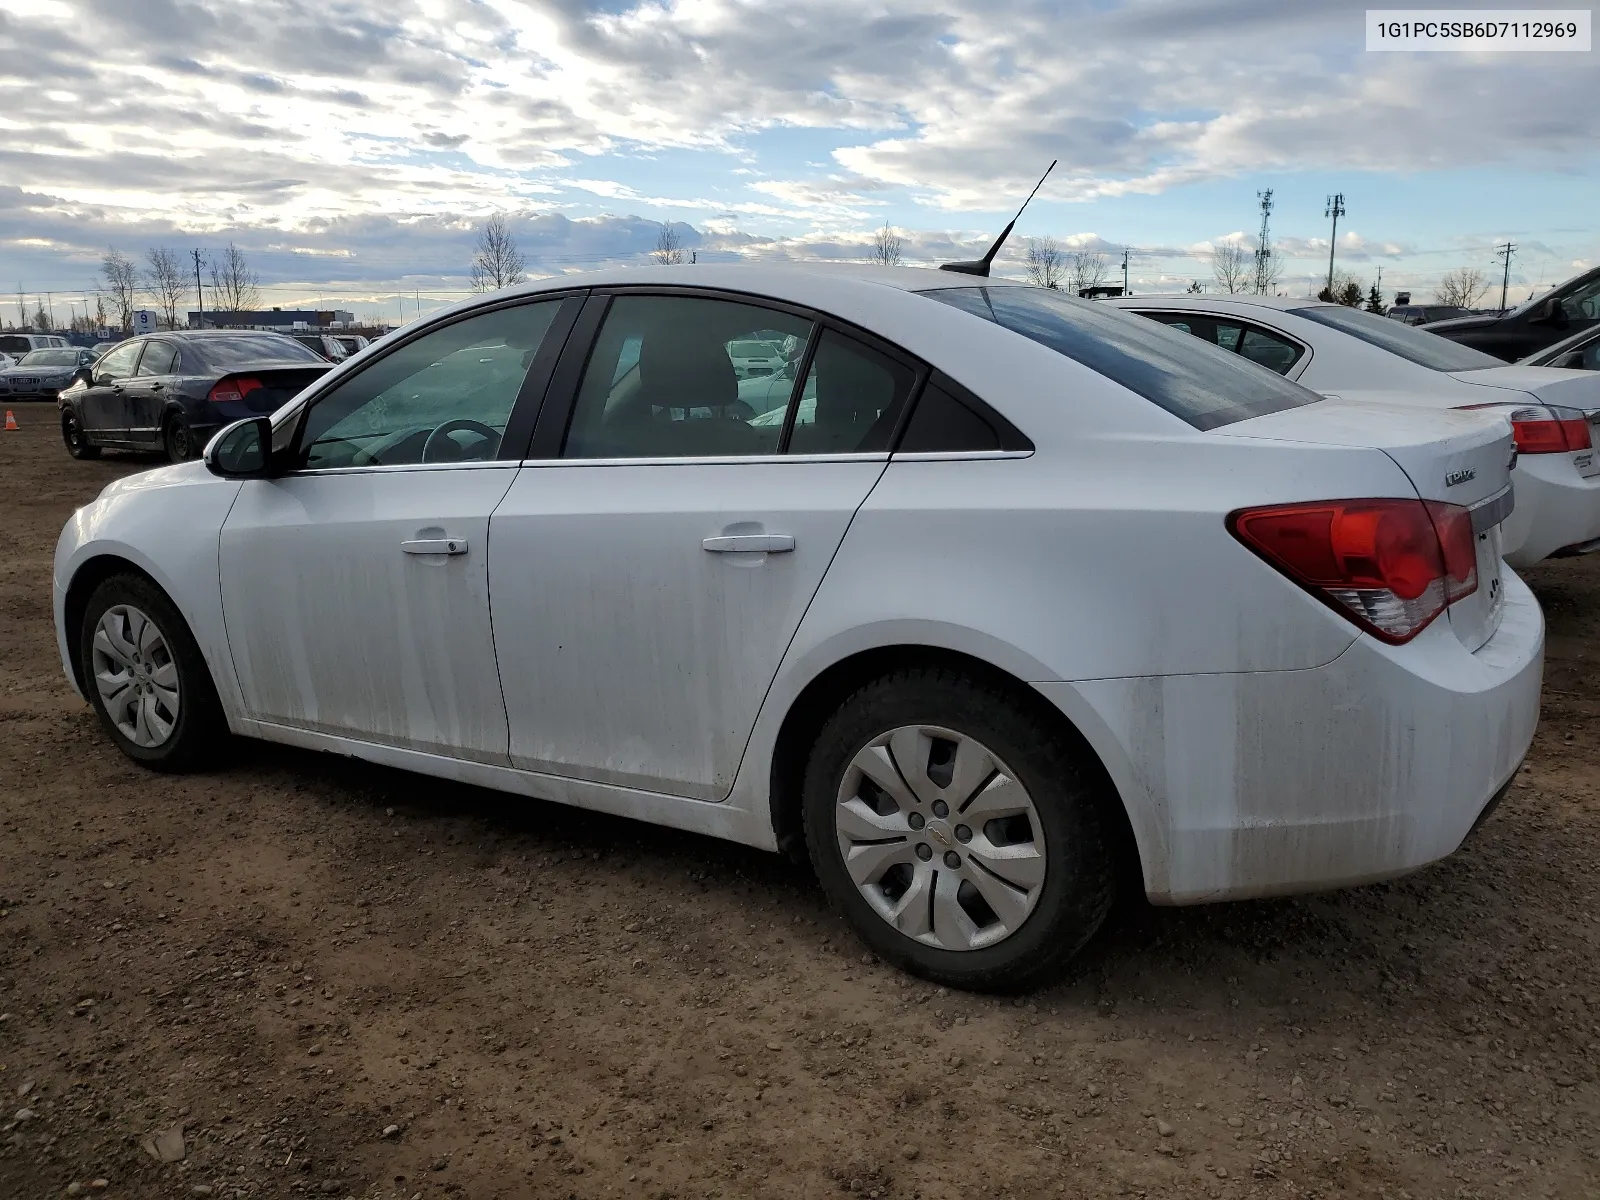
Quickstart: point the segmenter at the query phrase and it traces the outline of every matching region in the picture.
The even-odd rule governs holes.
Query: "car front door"
[[[249,717],[259,722],[503,765],[507,757],[507,730],[491,635],[488,584],[489,517],[514,480],[536,406],[561,339],[562,298],[506,304],[467,314],[406,341],[314,398],[301,420],[287,474],[245,481],[222,529],[220,552],[222,595],[228,640]],[[573,298],[564,318],[568,325],[581,301]]]
[[[767,687],[853,516],[885,468],[894,423],[918,380],[918,367],[885,347],[869,346],[798,312],[690,293],[592,297],[579,328],[591,327],[603,309],[596,338],[574,337],[541,415],[533,453],[490,522],[495,645],[509,721],[511,762],[523,769],[707,800],[726,797]],[[742,395],[729,345],[771,329],[809,346],[784,403],[763,412]],[[815,397],[802,414],[799,397]]]
[[[102,356],[94,366],[90,381],[79,402],[83,427],[86,432],[96,437],[110,440],[127,440],[129,425],[129,410],[126,400],[126,385],[133,375],[144,343],[137,340],[123,343]]]
[[[128,435],[132,440],[153,443],[160,441],[162,420],[179,357],[178,347],[170,341],[153,339],[146,343],[146,347],[139,360],[135,374],[125,382],[124,399],[128,413]]]

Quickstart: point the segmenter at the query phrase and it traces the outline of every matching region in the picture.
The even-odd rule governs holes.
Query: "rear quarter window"
[[[1320,401],[1322,397],[1202,340],[1133,313],[1124,313],[1039,288],[1021,286],[944,288],[920,294],[995,323],[1066,356],[1126,388],[1196,428],[1205,430]]]

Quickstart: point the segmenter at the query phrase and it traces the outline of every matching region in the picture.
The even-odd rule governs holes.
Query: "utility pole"
[[[203,291],[201,281],[201,269],[203,258],[202,250],[195,248],[192,252],[195,273],[197,292],[197,327],[204,330],[204,323]]]
[[[53,312],[53,297],[52,293],[46,292],[47,301],[46,310],[48,323],[51,329],[54,329],[55,323]]]
[[[1502,259],[1504,264],[1502,288],[1502,295],[1500,305],[1501,313],[1506,310],[1510,262],[1517,248],[1515,244],[1509,241],[1497,248],[1496,257]]]
[[[1332,217],[1332,231],[1330,237],[1330,251],[1329,264],[1326,287],[1331,296],[1334,270],[1334,256],[1336,247],[1337,225],[1339,217],[1345,215],[1344,198],[1342,192],[1328,197],[1325,217]]]
[[[1124,278],[1124,284],[1123,295],[1126,296],[1130,294],[1129,281],[1129,250],[1125,245],[1122,267]]]

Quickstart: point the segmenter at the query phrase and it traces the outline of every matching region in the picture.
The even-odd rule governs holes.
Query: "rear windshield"
[[[230,369],[237,366],[266,361],[303,361],[313,363],[326,363],[326,359],[289,337],[270,334],[248,335],[241,334],[195,339],[189,343],[191,349],[196,350],[209,366],[222,369]]]
[[[26,337],[17,335],[5,335],[0,337],[0,352],[15,355],[25,354],[32,349],[30,340]]]
[[[50,349],[33,351],[23,356],[18,365],[33,367],[54,366],[76,366],[79,359],[77,350]]]
[[[1009,286],[942,289],[920,293],[1005,327],[1082,364],[1125,387],[1202,431],[1319,401],[1322,397],[1233,354],[1155,321],[1040,288]]]
[[[1295,315],[1343,332],[1424,367],[1445,372],[1465,371],[1504,365],[1503,361],[1434,333],[1343,305],[1320,305],[1291,310]]]

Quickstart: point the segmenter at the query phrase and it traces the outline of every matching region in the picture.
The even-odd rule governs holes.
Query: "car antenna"
[[[939,269],[983,277],[989,277],[992,262],[1012,231],[1017,221],[1056,165],[1058,160],[1053,160],[1012,220],[1008,223],[983,257],[977,260],[941,264]]]

